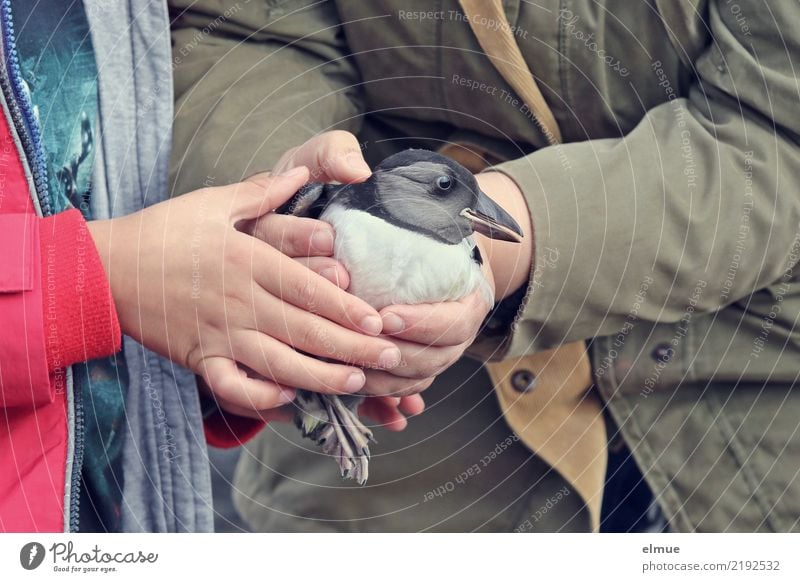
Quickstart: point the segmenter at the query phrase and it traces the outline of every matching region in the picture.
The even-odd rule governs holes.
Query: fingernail
[[[312,234],[311,241],[311,249],[316,252],[323,253],[331,253],[333,250],[334,237],[332,232],[326,228],[318,230]]]
[[[378,361],[379,366],[386,369],[396,368],[401,363],[401,354],[399,348],[386,348],[380,355]]]
[[[383,315],[382,323],[383,321],[383,333],[397,333],[401,332],[405,328],[405,324],[402,318],[397,315],[393,313],[387,313]]]
[[[351,153],[345,156],[349,166],[354,170],[360,173],[367,174],[367,175],[371,174],[371,169],[360,154]]]
[[[305,166],[298,166],[282,172],[276,175],[277,177],[286,178],[291,178],[296,177],[305,172],[306,170]]]
[[[292,389],[293,390],[281,390],[279,398],[283,403],[287,404],[293,402],[296,396],[296,391]]]
[[[361,329],[370,334],[374,335],[378,335],[382,331],[383,327],[383,322],[379,316],[374,316],[370,315],[361,320],[359,325]]]
[[[347,392],[357,392],[362,389],[365,383],[365,374],[361,371],[356,371],[351,374],[347,380],[343,389]]]

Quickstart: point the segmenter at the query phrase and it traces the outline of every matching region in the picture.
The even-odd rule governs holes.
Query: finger
[[[350,283],[349,274],[345,267],[338,260],[328,257],[304,257],[294,259],[298,262],[336,285],[339,289],[347,289]]]
[[[435,378],[432,377],[419,379],[412,379],[400,377],[393,374],[378,370],[366,370],[366,381],[363,392],[369,395],[378,396],[404,397],[419,393],[427,389],[433,382]]]
[[[489,309],[479,293],[473,293],[461,300],[429,304],[401,305],[388,306],[380,311],[383,321],[383,333],[405,340],[429,345],[446,346],[458,345],[472,340],[477,333]]]
[[[269,213],[254,221],[250,221],[242,230],[269,244],[286,255],[292,257],[319,256],[329,256],[333,253],[334,245],[334,231],[331,225],[322,221],[308,218]]]
[[[310,171],[310,180],[314,182],[334,182],[349,183],[360,182],[366,179],[371,175],[371,171],[364,159],[360,145],[356,137],[350,132],[336,130],[323,133],[309,140],[304,144],[285,153],[276,165],[275,171],[283,171],[299,166],[307,166]]]
[[[251,330],[232,334],[233,352],[232,357],[275,383],[302,388],[315,392],[333,394],[351,394],[361,390],[365,382],[365,373],[359,368],[336,363],[327,362],[299,353],[284,343],[261,333]]]
[[[392,369],[401,364],[402,354],[394,342],[386,338],[370,336],[348,329],[328,320],[286,303],[267,294],[256,295],[257,316],[253,323],[254,327],[281,342],[303,352],[353,365],[378,369]]]
[[[265,410],[252,410],[232,404],[218,398],[217,401],[218,407],[227,413],[247,418],[250,418],[267,422],[291,422],[294,416],[291,404],[287,405]]]
[[[231,221],[235,224],[245,220],[255,219],[275,209],[285,202],[299,190],[308,180],[308,169],[300,166],[281,174],[275,174],[263,173],[254,175],[242,182],[228,186],[222,187],[228,195],[225,199],[225,203],[229,204]]]
[[[411,379],[418,379],[427,378],[438,375],[455,363],[462,355],[471,342],[467,342],[454,346],[433,346],[393,339],[393,343],[401,352],[401,363],[390,371],[394,375]]]
[[[408,423],[404,415],[399,412],[397,408],[397,403],[398,399],[394,398],[373,397],[365,399],[359,412],[372,419],[380,426],[394,432],[398,432],[403,430],[407,427]]]
[[[201,362],[199,372],[214,395],[227,403],[249,410],[263,410],[285,405],[293,401],[296,393],[294,389],[279,385],[266,379],[249,377],[245,371],[238,367],[234,361],[225,357],[212,356],[206,358]]]
[[[402,413],[408,416],[415,416],[422,413],[425,408],[425,402],[423,397],[419,394],[408,396],[401,398],[398,408]]]
[[[318,314],[327,319],[347,328],[371,335],[378,335],[382,329],[382,321],[376,310],[360,299],[340,289],[333,283],[311,271],[267,245],[252,248],[253,265],[274,265],[274,269],[254,269],[253,274],[260,286],[271,294],[305,311]]]

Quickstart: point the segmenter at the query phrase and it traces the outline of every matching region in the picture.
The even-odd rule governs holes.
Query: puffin
[[[473,235],[477,232],[493,239],[517,243],[522,240],[523,231],[511,215],[480,190],[473,174],[459,163],[432,151],[421,149],[407,149],[385,158],[366,181],[352,184],[309,183],[278,209],[279,213],[320,219],[331,224],[335,231],[334,256],[349,272],[350,284],[347,290],[378,310],[393,304],[416,304],[459,300],[478,289],[489,305],[494,303],[493,291],[481,268],[483,260]],[[375,441],[372,431],[359,419],[358,410],[365,395],[326,395],[299,389],[294,404],[294,422],[304,436],[311,439],[338,462],[341,475],[364,485],[368,479],[370,443]]]

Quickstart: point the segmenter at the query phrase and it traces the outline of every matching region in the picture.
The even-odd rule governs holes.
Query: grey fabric
[[[100,219],[126,215],[166,199],[172,123],[172,81],[169,21],[166,4],[157,0],[131,0],[120,2],[85,0],[98,67],[100,102],[100,134],[97,144],[92,203],[94,216]],[[123,451],[124,484],[122,526],[123,531],[213,531],[213,517],[208,459],[195,380],[192,374],[151,352],[125,336],[123,349],[129,371],[130,383],[126,399],[127,429]]]

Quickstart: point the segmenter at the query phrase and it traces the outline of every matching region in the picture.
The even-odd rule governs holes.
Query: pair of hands
[[[388,428],[399,431],[406,426],[405,416],[420,413],[425,406],[418,393],[430,386],[436,376],[457,360],[474,338],[489,308],[477,292],[460,301],[435,304],[389,306],[379,312],[346,291],[349,281],[345,268],[332,257],[335,233],[330,225],[313,219],[279,215],[272,212],[308,181],[360,182],[371,175],[354,135],[344,132],[329,132],[285,153],[272,174],[260,174],[234,185],[201,189],[119,219],[91,222],[89,227],[106,269],[123,333],[198,374],[224,410],[235,414],[269,420],[290,417],[296,386],[322,393],[364,393],[377,397],[367,399],[363,411]]]

